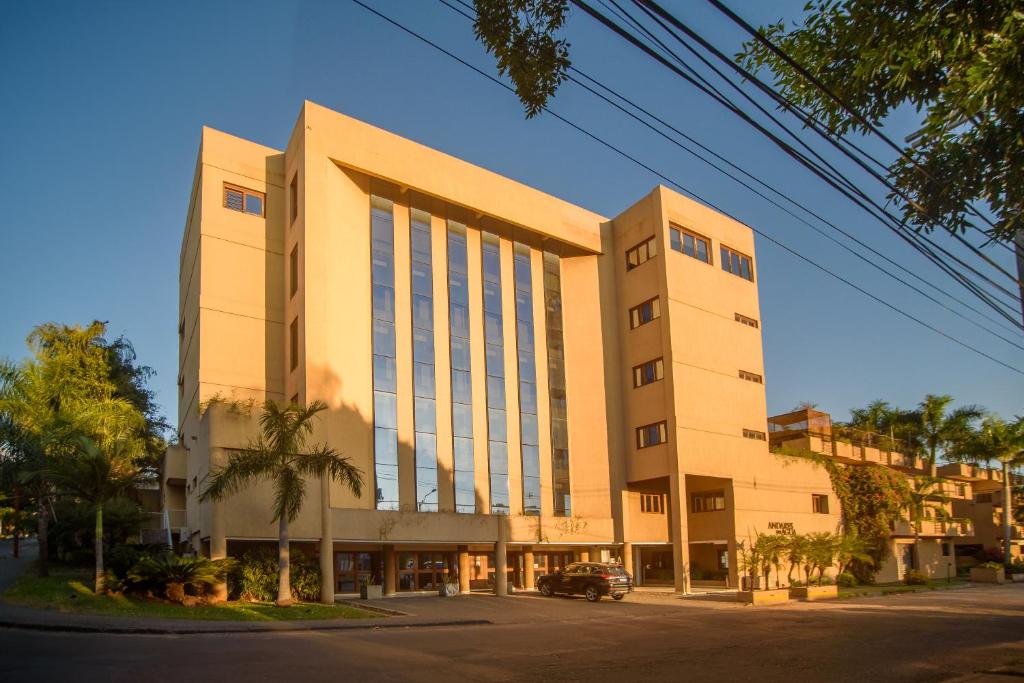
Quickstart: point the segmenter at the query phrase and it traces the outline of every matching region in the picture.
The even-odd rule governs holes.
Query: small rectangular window
[[[766,436],[765,432],[755,430],[747,429],[743,429],[743,437],[750,439],[764,441],[766,440]]]
[[[633,368],[634,386],[636,388],[661,380],[664,376],[664,371],[663,360],[659,358],[642,364]]]
[[[664,498],[662,494],[641,494],[640,501],[641,512],[655,514],[664,514]]]
[[[670,246],[674,250],[701,261],[710,264],[711,262],[711,255],[710,240],[707,238],[682,228],[670,227]]]
[[[290,296],[294,296],[297,292],[299,279],[298,274],[298,245],[295,245],[290,253],[289,264]]]
[[[942,554],[945,558],[952,554],[951,545],[949,542],[942,542]]]
[[[739,377],[742,379],[760,384],[763,383],[763,379],[761,375],[742,370],[739,370]]]
[[[265,194],[256,191],[225,183],[224,185],[223,204],[225,208],[245,213],[256,216],[264,217]]]
[[[990,493],[986,493],[984,494],[978,494],[976,497],[976,503],[993,503],[993,495]]]
[[[637,267],[654,257],[657,253],[655,237],[651,237],[630,249],[626,253],[626,267],[627,271]]]
[[[636,438],[637,448],[640,449],[660,444],[667,442],[667,425],[665,421],[660,422],[636,428]]]
[[[738,313],[735,313],[735,320],[740,323],[751,327],[755,329],[759,327],[759,323],[756,319],[748,317]]]
[[[656,298],[644,302],[629,310],[630,318],[630,328],[633,329],[650,322],[660,317],[660,304],[658,299]]]
[[[730,273],[751,281],[754,280],[753,268],[751,258],[726,246],[722,245],[720,249],[722,269]]]
[[[724,491],[720,491],[702,492],[691,494],[691,510],[695,513],[721,511],[726,509],[726,503]]]
[[[827,514],[829,513],[829,505],[828,496],[824,494],[812,494],[812,513]]]
[[[295,222],[298,212],[298,197],[297,174],[296,172],[292,178],[289,187],[290,224]]]
[[[291,323],[289,332],[290,360],[290,369],[295,370],[298,365],[298,320],[296,317]]]

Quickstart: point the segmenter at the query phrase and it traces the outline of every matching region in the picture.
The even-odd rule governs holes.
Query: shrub
[[[1005,566],[1000,562],[986,562],[979,565],[978,566],[982,568],[989,569],[993,569],[993,570],[1002,568]]]
[[[835,581],[832,577],[827,575],[822,575],[817,585],[824,585],[828,586],[830,585],[834,585]]]
[[[127,582],[129,572],[139,561],[142,557],[158,555],[167,551],[166,547],[158,544],[119,544],[110,549],[105,555],[105,564],[107,569],[118,579],[123,582]]]
[[[928,577],[924,573],[910,568],[905,574],[904,581],[907,585],[927,585],[928,581]]]
[[[1003,552],[1000,548],[992,547],[979,552],[974,555],[975,559],[980,563],[1002,563],[1004,558]]]
[[[1024,561],[1021,557],[1017,557],[1010,563],[1006,565],[1006,572],[1012,574],[1020,574],[1024,573]]]
[[[142,557],[129,573],[129,578],[137,584],[154,587],[173,602],[184,602],[186,589],[190,588],[202,592],[223,581],[230,568],[230,562],[214,561],[200,557],[185,557],[176,555],[170,552],[165,552],[159,555]]]
[[[839,586],[845,588],[852,588],[858,586],[859,583],[854,575],[849,572],[843,572],[838,575],[836,581]]]
[[[54,515],[47,530],[52,554],[73,563],[91,564],[94,560],[95,510],[93,505],[64,498],[54,502]],[[119,498],[107,502],[103,508],[104,539],[108,546],[123,544],[132,536],[137,536],[147,516],[134,501]]]
[[[278,587],[278,560],[277,553],[269,548],[263,547],[247,551],[228,576],[228,584],[229,594],[232,598],[258,602],[270,602],[276,598]],[[301,552],[292,552],[290,560],[290,577],[293,596],[302,601],[318,601],[320,596],[320,571],[317,557]]]

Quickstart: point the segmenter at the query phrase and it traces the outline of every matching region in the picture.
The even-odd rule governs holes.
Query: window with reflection
[[[557,255],[546,252],[543,259],[544,267],[544,293],[546,325],[551,444],[552,450],[552,477],[553,511],[555,516],[571,516],[571,504],[565,368],[562,303],[560,279],[560,260]]]
[[[449,220],[447,231],[451,377],[455,504],[455,512],[476,513],[474,475],[474,444],[472,424],[472,402],[470,340],[468,318],[469,297],[468,291],[467,240],[465,225]]]
[[[481,233],[482,240],[481,244],[485,343],[485,368],[487,377],[488,451],[490,494],[490,508],[492,514],[509,514],[508,463],[506,428],[504,345],[502,318],[500,251],[499,239],[493,234]]]
[[[522,476],[523,486],[523,511],[525,515],[539,515],[541,511],[539,441],[537,421],[537,398],[535,356],[535,334],[532,299],[532,268],[530,247],[516,242],[513,251],[516,311],[516,335],[519,385]]]
[[[416,495],[417,511],[438,511],[438,483],[437,470],[435,361],[434,348],[431,224],[431,214],[414,208],[410,212],[410,222],[413,358],[414,424]]]
[[[393,202],[377,197],[371,197],[371,251],[373,384],[374,394],[374,461],[375,507],[382,510],[397,510],[399,506],[398,468],[397,405],[394,288],[394,235]]]

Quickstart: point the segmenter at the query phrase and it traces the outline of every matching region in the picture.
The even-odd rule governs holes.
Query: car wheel
[[[612,595],[613,599],[617,601],[621,600],[625,597],[625,593],[618,593]]]
[[[592,602],[596,602],[600,600],[600,594],[598,591],[597,587],[593,585],[590,585],[586,587],[584,595],[588,601]]]
[[[539,591],[543,596],[547,597],[551,597],[554,593],[549,583],[547,582],[541,582],[538,587]]]

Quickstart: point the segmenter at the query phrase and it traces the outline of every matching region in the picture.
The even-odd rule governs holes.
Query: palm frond
[[[283,515],[290,523],[297,517],[305,498],[305,480],[291,467],[284,466],[277,470],[274,480],[274,509],[275,513],[272,521],[278,521]]]
[[[247,448],[231,453],[227,464],[213,469],[207,476],[200,497],[200,501],[213,500],[220,500],[241,490],[254,481],[272,477],[278,464],[273,451],[269,449],[260,436]]]
[[[310,453],[297,456],[293,461],[296,471],[301,475],[322,478],[326,476],[332,480],[341,482],[346,485],[356,497],[361,497],[362,489],[364,483],[362,471],[352,463],[348,457],[325,445],[321,445],[313,449]]]

